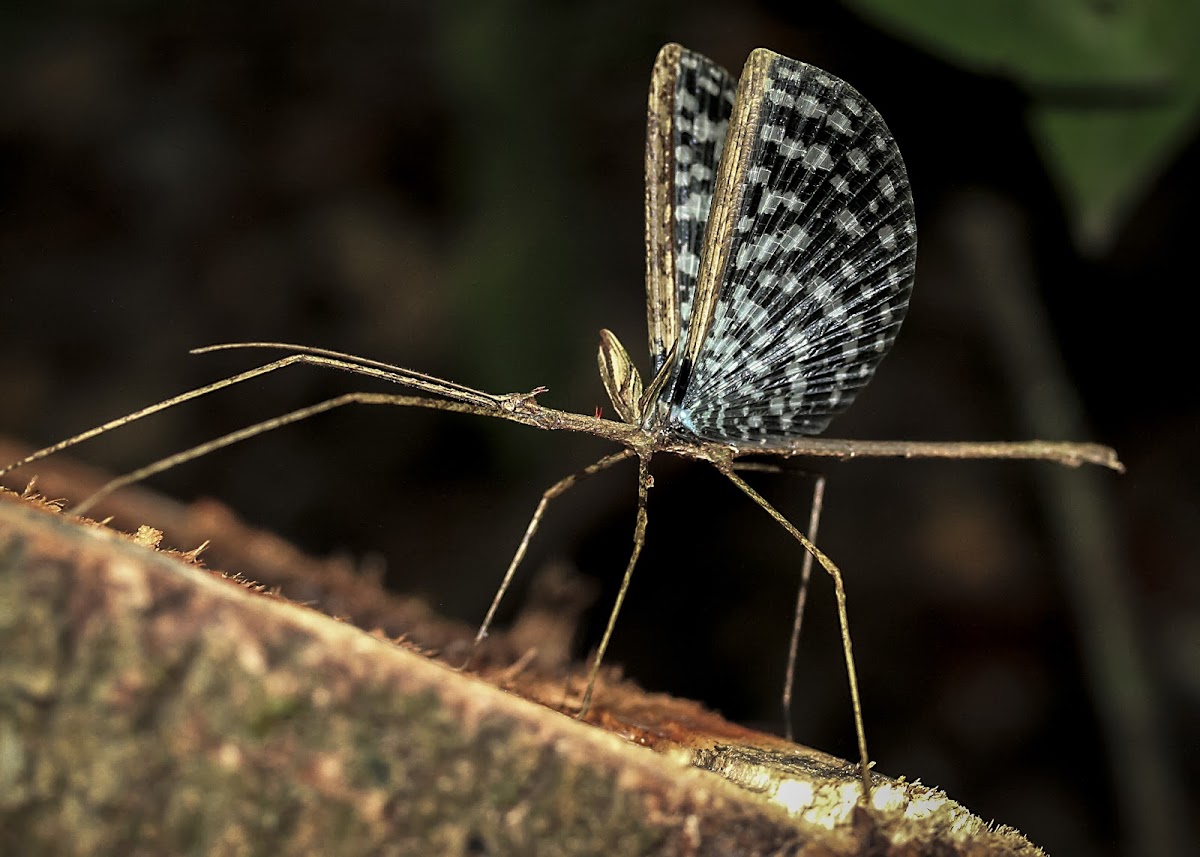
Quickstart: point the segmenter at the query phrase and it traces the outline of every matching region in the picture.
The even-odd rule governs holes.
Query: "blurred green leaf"
[[[1200,3],[1195,0],[850,0],[844,0],[863,17],[950,62],[974,71],[1011,79],[1030,95],[1030,129],[1066,208],[1079,246],[1090,253],[1103,251],[1141,196],[1195,131],[1200,110],[1200,56],[1193,44],[1200,27]]]

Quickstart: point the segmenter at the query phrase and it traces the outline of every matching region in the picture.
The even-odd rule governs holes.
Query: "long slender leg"
[[[861,702],[850,637],[845,590],[841,574],[836,565],[762,496],[728,467],[718,467],[726,476],[782,526],[815,558],[830,575],[834,581],[842,639],[860,755],[860,770],[865,802],[869,805],[871,801],[870,765],[863,722]]]
[[[358,392],[346,394],[260,422],[159,460],[108,482],[72,510],[75,515],[82,515],[102,499],[121,488],[243,440],[348,404],[376,404],[420,407],[457,412],[497,416],[497,411],[473,404],[420,397]]]
[[[605,630],[589,671],[587,683],[581,706],[575,718],[583,719],[589,710],[597,677],[619,613],[628,590],[634,568],[644,544],[647,521],[647,508],[648,492],[652,482],[648,467],[648,458],[639,457],[639,482],[637,515],[633,540],[634,544],[624,577]]]
[[[510,585],[518,566],[523,560],[533,536],[538,528],[550,501],[564,493],[580,480],[610,467],[634,455],[627,449],[607,456],[579,471],[568,476],[554,484],[544,492],[531,518],[524,534],[497,590],[492,602],[479,628],[467,658],[461,668],[466,669],[482,641],[486,637],[497,610]]]
[[[790,640],[782,700],[782,710],[784,721],[786,738],[793,741],[793,726],[791,706],[795,680],[795,672],[799,640],[801,631],[812,567],[813,555],[806,550],[804,556],[801,572],[801,580],[795,608],[793,626]],[[815,544],[822,510],[825,485],[825,477],[819,474],[815,479],[811,504],[807,538],[810,542]]]
[[[298,353],[191,390],[113,420],[42,449],[11,465],[0,467],[0,475],[17,468],[34,462],[97,436],[180,404],[292,365],[301,364],[320,366],[381,379],[476,406],[479,413],[495,414],[501,407],[504,397],[499,397],[399,367],[378,368],[387,365],[356,358],[361,364],[350,360],[324,356],[335,352],[325,352],[320,354]]]
[[[335,366],[346,371],[375,375],[375,370],[382,370],[378,377],[385,377],[398,383],[413,382],[414,386],[429,392],[439,392],[452,398],[477,402],[496,399],[492,395],[451,381],[396,365],[344,352],[299,344],[276,342],[235,342],[190,349],[189,354],[200,355],[221,351],[255,349],[281,350],[298,354],[308,355],[320,361],[319,365]]]
[[[801,582],[799,586],[789,647],[781,703],[785,735],[788,740],[793,740],[792,698],[795,685],[795,673],[799,642],[812,568],[812,554],[805,550],[801,573]],[[822,509],[825,484],[824,476],[817,474],[814,482],[807,538],[815,544]],[[781,473],[786,468],[777,464],[757,462],[735,462],[731,465],[734,470],[741,472],[754,471],[774,473]]]

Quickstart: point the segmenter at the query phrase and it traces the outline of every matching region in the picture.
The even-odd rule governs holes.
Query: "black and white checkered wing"
[[[661,368],[690,318],[708,217],[738,82],[727,71],[704,56],[671,43],[660,51],[654,67],[649,98],[646,161],[647,307],[652,376]]]
[[[916,237],[912,199],[901,155],[882,118],[855,89],[823,70],[759,49],[750,56],[742,77],[719,172],[704,245],[695,301],[671,381],[661,390],[657,411],[672,434],[763,447],[786,446],[789,438],[821,432],[833,416],[848,407],[892,345],[906,311],[914,277]]]

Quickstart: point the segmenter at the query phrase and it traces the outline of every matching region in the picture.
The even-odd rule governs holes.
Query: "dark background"
[[[830,434],[860,438],[1015,439],[1029,435],[1020,392],[1007,383],[998,337],[1023,348],[1028,329],[997,330],[973,284],[990,259],[964,254],[957,230],[967,210],[993,217],[1002,260],[1032,272],[1041,309],[1095,439],[1117,447],[1130,472],[1089,482],[1111,511],[1092,524],[1110,540],[1137,629],[1169,764],[1157,773],[1177,790],[1200,774],[1194,723],[1200,707],[1200,613],[1197,609],[1197,389],[1191,316],[1179,304],[1194,288],[1194,197],[1199,161],[1192,145],[1159,177],[1105,253],[1083,259],[1023,124],[1024,95],[1004,80],[968,74],[879,32],[836,3],[466,2],[442,5],[351,0],[335,4],[151,4],[10,5],[3,14],[0,96],[0,432],[38,446],[253,363],[255,354],[188,357],[187,348],[224,341],[271,338],[351,351],[500,393],[549,386],[542,403],[586,414],[608,404],[594,367],[598,328],[612,327],[644,366],[642,159],[646,86],[657,47],[678,40],[735,70],[759,44],[826,68],[852,82],[883,114],[906,155],[921,227],[921,258],[910,318],[876,380]],[[940,786],[980,815],[1016,826],[1053,854],[1119,854],[1141,835],[1118,807],[1110,752],[1078,643],[1080,607],[1062,576],[1035,464],[858,462],[832,466],[821,543],[845,571],[872,754],[881,771]],[[344,552],[386,565],[390,586],[427,597],[445,614],[477,623],[543,487],[609,451],[602,442],[433,412],[345,411],[258,438],[154,479],[152,486],[184,499],[211,495],[316,554]],[[800,553],[784,534],[716,474],[695,464],[657,460],[647,546],[609,657],[647,688],[694,697],[740,721],[779,730],[778,700]],[[76,451],[84,460],[120,472],[266,416],[365,385],[352,378],[296,368],[115,433]],[[580,652],[595,643],[629,550],[636,476],[628,464],[569,494],[552,508],[524,571],[564,558],[604,586]],[[855,753],[830,585],[818,577],[801,655],[796,728],[800,741],[852,759]],[[808,481],[792,474],[754,480],[795,521],[806,518]]]

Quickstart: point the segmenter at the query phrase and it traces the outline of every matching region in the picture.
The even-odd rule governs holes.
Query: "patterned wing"
[[[906,172],[895,142],[879,114],[851,86],[822,70],[760,49],[751,54],[741,80],[710,216],[691,323],[683,329],[684,343],[671,379],[661,392],[656,414],[673,434],[762,447],[787,446],[790,437],[820,433],[834,415],[848,407],[890,348],[906,311],[914,277],[916,242],[914,212]]]
[[[649,98],[646,159],[647,307],[652,377],[661,368],[690,318],[702,247],[716,177],[738,83],[728,72],[701,55],[670,43],[660,51],[654,67]]]

